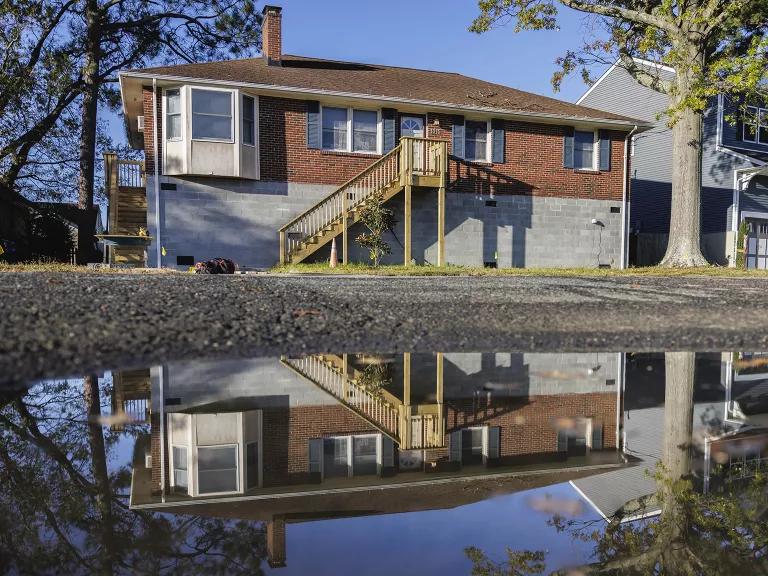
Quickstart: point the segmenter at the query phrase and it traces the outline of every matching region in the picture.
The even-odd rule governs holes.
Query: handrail
[[[333,196],[340,193],[344,189],[365,176],[383,162],[393,155],[398,154],[400,149],[400,144],[386,154],[377,160],[361,172],[351,178],[339,187],[333,192],[311,208],[293,219],[279,229],[281,231],[285,231],[294,224],[301,220],[303,216],[313,208],[324,201]]]
[[[282,362],[337,398],[354,411],[367,419],[379,429],[397,440],[399,433],[399,413],[397,409],[359,385],[348,377],[332,368],[325,362],[315,356],[305,356],[300,358],[293,358],[283,357]]]
[[[285,263],[293,252],[308,239],[316,236],[330,226],[334,226],[375,192],[383,190],[398,182],[403,185],[410,184],[413,176],[440,176],[442,182],[446,168],[447,145],[445,140],[409,137],[402,137],[397,146],[307,210],[297,216],[279,229],[280,243],[280,262]]]

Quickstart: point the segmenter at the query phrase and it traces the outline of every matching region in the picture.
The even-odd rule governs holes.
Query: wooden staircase
[[[280,264],[299,263],[313,254],[340,234],[344,235],[342,252],[345,263],[348,262],[348,241],[346,232],[350,226],[359,221],[361,210],[374,193],[382,193],[385,202],[405,190],[408,194],[412,186],[434,187],[444,191],[447,168],[447,141],[433,139],[404,137],[396,147],[313,206],[280,228]]]
[[[105,177],[105,186],[109,200],[108,221],[109,235],[137,235],[140,229],[147,230],[147,206],[145,172],[144,161],[119,160],[115,153],[105,153],[104,157]],[[117,264],[131,264],[139,266],[144,264],[144,247],[120,247],[114,246],[109,248],[111,252],[110,262]]]
[[[282,357],[281,362],[293,371],[329,393],[349,409],[396,442],[401,450],[414,449],[440,448],[445,446],[445,429],[442,403],[416,406],[407,405],[389,392],[382,390],[380,394],[375,394],[358,384],[352,376],[353,370],[341,368],[338,363],[339,356],[317,354],[296,358]]]

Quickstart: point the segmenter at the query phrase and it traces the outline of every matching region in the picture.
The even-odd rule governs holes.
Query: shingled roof
[[[288,55],[283,55],[280,66],[268,65],[265,58],[258,58],[158,67],[129,71],[128,75],[137,74],[264,85],[310,91],[342,93],[424,103],[430,103],[472,108],[491,108],[510,113],[601,120],[644,125],[642,121],[578,105],[454,73],[388,66],[327,60]]]

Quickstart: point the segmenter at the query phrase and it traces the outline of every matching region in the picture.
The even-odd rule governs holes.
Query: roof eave
[[[196,83],[230,86],[268,91],[293,93],[320,96],[331,96],[364,100],[374,100],[384,102],[402,103],[433,107],[441,110],[456,111],[468,111],[490,113],[521,119],[543,119],[588,124],[618,126],[630,129],[637,126],[639,132],[652,128],[652,124],[641,121],[567,115],[490,107],[462,105],[445,102],[348,92],[254,83],[149,73],[145,72],[126,71],[119,74],[122,87],[122,77],[128,77],[142,79],[155,79],[173,82]]]

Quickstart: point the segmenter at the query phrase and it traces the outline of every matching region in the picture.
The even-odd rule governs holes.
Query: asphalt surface
[[[171,360],[308,352],[485,351],[533,351],[768,350],[768,279],[619,277],[615,278],[505,277],[394,277],[127,275],[44,273],[4,273],[0,275],[0,384],[15,384],[42,377],[73,375],[110,368],[145,366]]]

